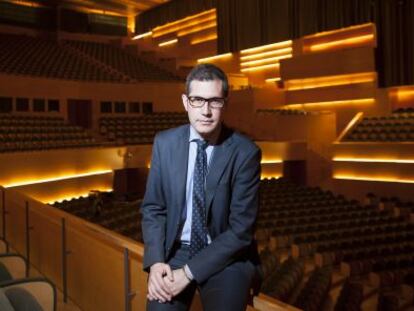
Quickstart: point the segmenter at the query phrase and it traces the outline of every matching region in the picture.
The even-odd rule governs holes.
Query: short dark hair
[[[187,95],[190,94],[190,85],[193,80],[199,81],[205,81],[220,80],[222,83],[222,92],[225,99],[228,95],[228,80],[226,74],[218,67],[212,64],[206,63],[204,64],[200,64],[196,66],[191,70],[186,79],[185,91]]]

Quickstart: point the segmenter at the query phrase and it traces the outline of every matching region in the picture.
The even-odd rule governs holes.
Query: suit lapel
[[[206,180],[206,215],[208,215],[211,207],[212,200],[213,200],[218,183],[232,155],[231,149],[231,140],[232,142],[231,132],[226,128],[224,126],[219,144],[214,147],[214,151],[209,170]]]
[[[176,148],[174,148],[176,154],[172,157],[177,162],[169,164],[174,167],[173,174],[171,177],[176,190],[177,190],[177,201],[176,203],[179,208],[178,216],[181,217],[182,211],[185,205],[186,181],[187,177],[188,159],[188,153],[189,127],[187,126],[183,128],[182,134],[178,136],[178,140],[176,142]]]

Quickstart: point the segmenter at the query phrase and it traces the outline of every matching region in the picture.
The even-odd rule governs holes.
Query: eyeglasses
[[[187,96],[186,94],[187,99],[188,99],[191,106],[191,107],[195,108],[199,108],[203,107],[205,103],[209,103],[207,104],[212,108],[222,108],[226,102],[226,98],[209,98],[207,99],[202,97],[194,96]]]

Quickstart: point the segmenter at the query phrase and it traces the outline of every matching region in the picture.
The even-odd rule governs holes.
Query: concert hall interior
[[[30,295],[18,298],[41,306],[45,310],[144,310],[147,296],[147,273],[142,270],[143,250],[140,208],[150,167],[153,139],[157,132],[185,124],[189,121],[181,100],[187,74],[196,64],[209,63],[219,66],[228,75],[230,92],[225,114],[225,124],[252,139],[262,151],[259,211],[255,233],[262,263],[263,283],[259,293],[250,293],[248,310],[324,310],[414,310],[414,1],[406,0],[18,0],[0,0],[0,295],[13,286]],[[191,307],[192,311],[202,310],[200,297],[196,294]]]

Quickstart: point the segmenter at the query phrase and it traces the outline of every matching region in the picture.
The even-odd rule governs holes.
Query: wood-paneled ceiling
[[[71,8],[80,10],[85,11],[96,11],[96,10],[105,12],[118,14],[126,16],[137,15],[147,10],[171,0],[38,0],[36,1],[31,1],[42,5],[55,7],[60,6],[66,8]]]

